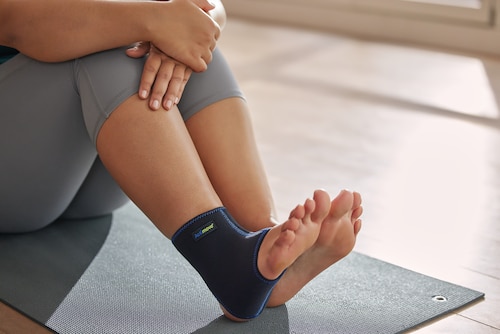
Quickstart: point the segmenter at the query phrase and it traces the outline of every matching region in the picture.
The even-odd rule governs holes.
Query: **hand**
[[[139,88],[139,97],[143,99],[149,98],[149,107],[153,110],[158,110],[162,105],[167,111],[179,102],[186,84],[190,77],[192,70],[185,65],[173,59],[162,52],[149,42],[141,42],[126,51],[127,55],[134,58],[147,57],[144,67]]]
[[[208,11],[216,8],[206,0],[171,0],[169,1],[160,1],[161,7],[157,8],[159,15],[155,16],[160,20],[152,20],[150,23],[150,38],[147,39],[156,47],[165,54],[186,65],[194,71],[199,72],[205,71],[212,58],[212,52],[216,46],[217,40],[220,34],[220,26],[209,16]]]

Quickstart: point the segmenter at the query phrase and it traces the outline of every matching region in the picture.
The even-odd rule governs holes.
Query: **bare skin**
[[[361,228],[361,222],[360,217],[362,213],[361,196],[357,193],[344,190],[332,201],[329,213],[323,222],[319,236],[314,245],[298,259],[288,270],[274,289],[268,303],[269,307],[279,306],[291,299],[298,292],[309,282],[323,271],[350,253],[355,245],[356,237]],[[291,216],[301,216],[302,213],[296,210],[291,213]]]
[[[125,192],[150,219],[163,234],[169,238],[184,224],[193,217],[222,205],[221,201],[213,187],[182,119],[176,107],[169,111],[150,112],[147,102],[136,95],[131,97],[118,107],[103,125],[97,139],[97,148],[101,159],[108,170]],[[325,191],[316,191],[314,200],[310,199],[295,208],[294,212],[299,212],[280,225],[274,225],[263,240],[258,256],[258,268],[264,277],[271,279],[276,278],[300,256],[316,242],[321,229],[321,225],[330,211],[330,199]],[[228,313],[226,315],[234,320],[239,320]],[[190,205],[184,205],[188,197]]]
[[[323,191],[316,191],[314,199],[307,199],[303,205],[298,205],[294,211],[300,211],[301,215],[290,216],[288,220],[284,223],[279,225],[274,225],[264,240],[260,248],[258,258],[258,267],[261,274],[266,278],[270,280],[275,279],[301,255],[313,245],[317,241],[321,228],[322,223],[329,213],[329,195]]]

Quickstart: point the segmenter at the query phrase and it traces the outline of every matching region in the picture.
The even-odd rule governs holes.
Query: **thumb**
[[[129,48],[126,50],[126,54],[130,57],[135,58],[140,58],[146,55],[150,50],[150,43],[148,42],[139,42],[134,45],[134,46]]]
[[[211,2],[207,0],[194,0],[193,3],[195,4],[201,9],[206,12],[207,12],[214,9],[215,7],[215,5]]]

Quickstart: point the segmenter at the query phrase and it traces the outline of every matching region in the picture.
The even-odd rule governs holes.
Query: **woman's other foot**
[[[294,210],[297,214],[290,216],[288,220],[281,224],[273,227],[266,236],[260,248],[258,258],[258,267],[261,274],[266,278],[271,280],[276,278],[300,256],[312,246],[316,243],[322,227],[322,222],[325,221],[330,210],[330,197],[325,191],[317,191],[313,199],[307,199],[303,205],[298,205]]]
[[[320,273],[350,253],[354,247],[357,235],[361,227],[361,222],[360,217],[363,211],[361,204],[361,197],[359,193],[343,190],[332,201],[327,215],[321,225],[319,235],[312,247],[311,247],[290,266],[281,279],[275,287],[268,302],[268,306],[272,307],[282,305],[290,299],[310,281]],[[289,218],[301,217],[303,213],[303,208],[299,206],[292,211]],[[325,195],[315,192],[315,198],[321,198]]]

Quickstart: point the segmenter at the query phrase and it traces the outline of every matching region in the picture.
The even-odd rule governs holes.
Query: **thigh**
[[[38,229],[57,219],[67,208],[82,185],[96,159],[95,138],[103,122],[115,108],[137,90],[142,67],[142,60],[136,60],[126,57],[123,50],[112,50],[73,61],[53,64],[38,62],[22,55],[17,56],[0,66],[0,150],[2,154],[0,169],[0,232],[20,232]]]
[[[61,217],[63,218],[76,219],[94,217],[108,214],[120,207],[129,202],[128,198],[115,181],[104,166],[99,158],[97,158],[80,188],[72,201]]]
[[[51,64],[37,62],[21,54],[0,66],[0,149],[2,156],[0,171],[0,230],[4,232],[20,232],[33,230],[44,226],[54,220],[66,207],[87,173],[96,155],[82,120],[79,97],[74,87],[71,63]]]

